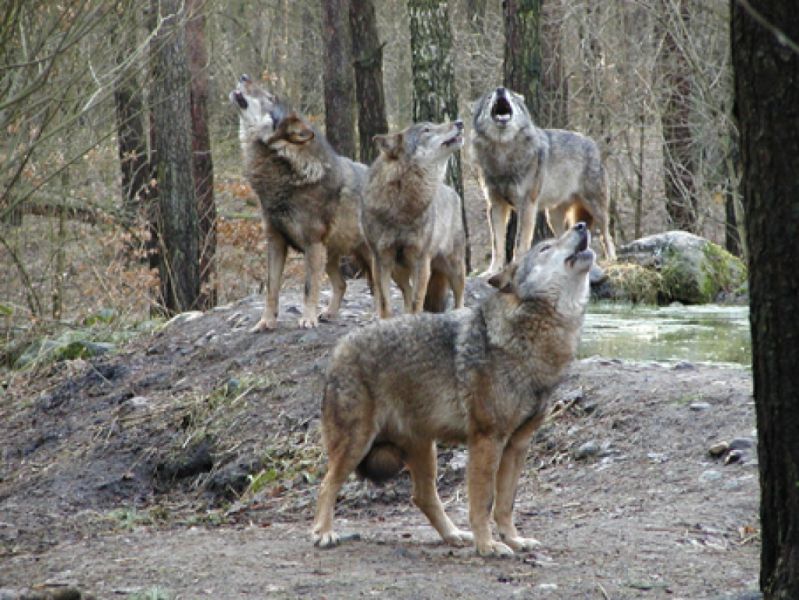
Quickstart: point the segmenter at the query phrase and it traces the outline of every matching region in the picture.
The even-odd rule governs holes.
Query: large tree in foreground
[[[740,132],[743,169],[743,196],[749,259],[750,316],[753,346],[753,373],[759,443],[762,544],[760,585],[766,600],[796,600],[799,596],[799,368],[799,274],[796,242],[799,237],[799,49],[799,15],[795,0],[761,0],[757,2],[732,0],[732,57],[735,74],[735,99]]]
[[[325,133],[331,145],[338,153],[352,159],[356,157],[355,121],[354,115],[355,93],[355,78],[353,68],[352,39],[349,14],[350,8],[350,0],[322,0],[322,25],[325,50],[324,59],[324,79]]]

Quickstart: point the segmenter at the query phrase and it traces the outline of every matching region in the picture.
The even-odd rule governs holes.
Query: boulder
[[[671,231],[638,239],[618,249],[618,263],[606,267],[607,277],[593,290],[595,297],[640,302],[699,304],[740,298],[745,288],[747,273],[743,262],[716,244],[702,237],[683,231]]]

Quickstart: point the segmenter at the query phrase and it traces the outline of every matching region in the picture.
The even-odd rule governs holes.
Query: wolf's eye
[[[545,244],[539,247],[539,253],[542,253],[550,249],[551,247],[551,245],[549,244]]]
[[[431,131],[429,127],[424,127],[422,131],[424,133],[430,133],[430,131]]]

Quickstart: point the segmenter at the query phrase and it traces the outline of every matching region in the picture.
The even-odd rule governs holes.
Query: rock
[[[692,363],[687,361],[679,361],[671,368],[674,370],[696,370],[696,366]]]
[[[743,461],[745,455],[743,451],[739,450],[730,450],[730,451],[725,458],[724,463],[726,465]]]
[[[717,481],[721,480],[723,476],[721,472],[716,470],[711,469],[702,472],[698,478],[700,483],[708,483]]]
[[[711,445],[707,452],[714,457],[719,457],[729,450],[730,446],[726,441],[722,441]]]
[[[697,412],[703,411],[707,410],[711,408],[710,404],[706,402],[694,402],[689,405],[690,410]]]
[[[157,464],[155,468],[155,474],[160,481],[168,481],[180,479],[211,471],[214,464],[212,453],[214,449],[213,443],[210,439],[206,438],[182,451],[180,455],[170,457]]]
[[[706,239],[684,231],[669,231],[636,240],[618,249],[618,263],[631,263],[657,272],[661,278],[658,301],[662,303],[677,301],[687,304],[698,304],[712,302],[733,292],[738,292],[745,286],[747,274],[743,262],[719,246]]]
[[[558,589],[558,585],[553,583],[542,583],[537,586],[537,590],[544,591],[555,591]]]
[[[735,438],[729,443],[729,448],[732,450],[739,450],[750,449],[755,446],[755,440],[751,438],[743,437]]]
[[[596,455],[600,452],[601,448],[599,444],[595,440],[591,440],[584,443],[578,447],[574,454],[574,456],[577,460],[581,460]]]

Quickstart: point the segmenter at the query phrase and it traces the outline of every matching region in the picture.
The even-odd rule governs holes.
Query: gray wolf
[[[275,328],[277,322],[278,300],[288,247],[303,253],[305,265],[304,309],[299,321],[300,327],[316,327],[319,318],[318,307],[323,264],[332,285],[333,294],[324,316],[331,318],[337,314],[347,285],[340,269],[341,257],[352,255],[361,268],[369,270],[370,256],[358,226],[358,208],[367,170],[366,166],[336,154],[323,135],[271,94],[261,88],[245,75],[229,98],[239,111],[240,130],[239,134],[247,179],[259,198],[266,232],[268,266],[266,299],[264,312],[252,332]]]
[[[500,270],[505,261],[506,228],[510,209],[517,210],[519,224],[514,253],[518,255],[530,248],[538,210],[546,210],[549,224],[556,236],[564,231],[569,211],[575,211],[590,226],[597,224],[605,256],[611,260],[615,258],[615,247],[609,231],[607,178],[596,143],[590,138],[572,131],[538,128],[533,122],[521,96],[501,86],[485,95],[475,104],[473,129],[471,139],[472,147],[481,172],[481,182],[488,204],[488,215],[492,244],[492,257],[487,273],[494,274]]]
[[[364,237],[371,251],[376,313],[383,319],[391,315],[388,292],[389,277],[393,273],[403,292],[405,312],[419,312],[425,308],[432,311],[444,311],[448,288],[453,290],[455,308],[462,308],[465,279],[465,236],[461,220],[460,198],[454,190],[443,183],[448,158],[463,145],[463,122],[442,124],[418,123],[398,133],[375,136],[374,140],[379,150],[379,155],[369,169],[360,211],[360,222]]]
[[[534,547],[536,540],[521,537],[513,522],[512,511],[517,484],[532,435],[545,418],[549,396],[575,355],[589,291],[588,273],[596,257],[588,245],[591,236],[582,221],[558,238],[541,242],[490,280],[497,290],[478,306],[439,314],[406,315],[374,323],[345,337],[334,350],[326,375],[322,412],[322,431],[329,467],[321,485],[313,531],[315,545],[326,548],[338,544],[339,538],[332,528],[336,496],[349,474],[357,469],[361,475],[377,481],[389,478],[406,464],[412,477],[414,501],[446,543],[458,546],[472,541],[480,555],[508,555]],[[459,530],[445,514],[436,489],[436,441],[467,443],[469,520],[472,533]],[[502,541],[494,540],[489,526],[492,515]]]

